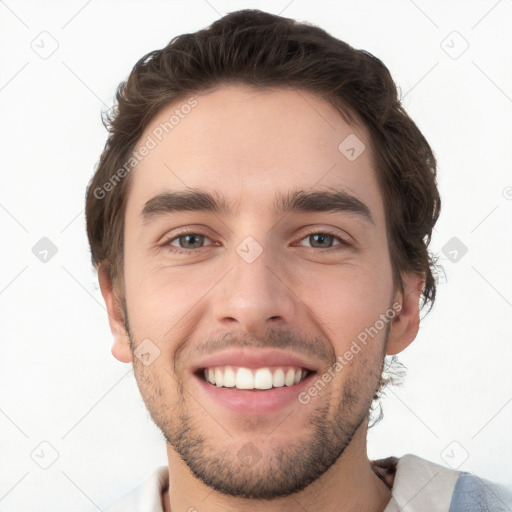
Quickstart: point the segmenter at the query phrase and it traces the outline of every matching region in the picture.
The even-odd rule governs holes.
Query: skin
[[[332,106],[311,93],[279,89],[257,91],[246,86],[230,84],[195,96],[199,104],[134,169],[125,214],[124,288],[128,326],[107,274],[100,269],[99,278],[114,339],[112,353],[118,360],[132,364],[139,388],[151,416],[166,437],[170,485],[162,499],[165,511],[292,511],[302,507],[309,511],[383,511],[390,498],[390,491],[372,470],[366,451],[367,413],[378,385],[384,355],[400,353],[417,336],[422,275],[403,273],[405,288],[403,295],[393,283],[382,197],[377,183],[368,135],[363,127],[349,126]],[[296,401],[276,412],[256,417],[240,416],[213,403],[200,389],[189,367],[219,347],[281,347],[304,355],[309,348],[312,359],[325,370],[349,349],[357,335],[375,323],[395,302],[401,305],[401,311],[306,405]],[[286,193],[300,189],[308,191],[344,190],[367,204],[375,224],[347,212],[292,212],[276,217],[269,208],[276,192]],[[143,223],[140,214],[146,201],[162,192],[193,188],[215,192],[225,197],[236,210],[234,215],[199,212],[170,213]],[[338,149],[339,143],[354,133],[367,147],[355,161],[349,161]],[[235,249],[249,235],[264,249],[261,255],[249,265]],[[146,338],[160,349],[160,356],[146,367],[132,352]],[[190,249],[181,238],[183,255],[169,251],[180,248],[179,229],[186,227],[206,236],[203,246]],[[140,140],[144,139],[186,101],[167,106],[152,121]],[[351,245],[332,239],[318,249],[310,233],[332,231]],[[243,463],[237,452],[248,445],[260,456],[252,463]]]

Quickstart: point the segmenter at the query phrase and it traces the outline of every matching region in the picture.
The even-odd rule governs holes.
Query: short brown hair
[[[226,84],[244,84],[260,89],[276,87],[301,90],[313,93],[330,103],[349,124],[362,124],[369,133],[377,177],[384,202],[389,246],[394,282],[403,291],[402,271],[413,271],[424,276],[423,303],[433,305],[436,293],[435,262],[428,249],[433,228],[439,216],[441,202],[436,183],[436,160],[427,141],[401,105],[394,82],[388,70],[380,60],[366,51],[356,49],[315,26],[256,10],[240,10],[226,15],[205,29],[173,38],[163,49],[150,52],[137,62],[126,81],[120,84],[116,93],[116,105],[103,121],[110,133],[95,173],[88,186],[86,196],[87,231],[93,266],[104,263],[124,304],[123,273],[124,214],[131,173],[118,171],[124,168],[144,130],[155,115],[166,106],[193,94]]]

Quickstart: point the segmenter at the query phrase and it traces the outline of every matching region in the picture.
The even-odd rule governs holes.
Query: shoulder
[[[482,512],[486,511],[493,512],[507,512],[512,510],[512,488],[491,482],[469,473],[463,473],[460,476],[455,487],[449,512],[457,512],[461,511],[468,512]]]
[[[487,511],[491,512],[512,511],[512,497],[511,490],[468,473],[447,468],[412,454],[408,454],[399,458],[393,457],[372,463],[381,468],[387,467],[386,476],[392,484],[392,497],[384,512],[483,512]]]
[[[163,512],[162,505],[162,494],[168,486],[168,480],[169,476],[167,466],[162,466],[157,468],[150,474],[136,487],[126,494],[118,498],[107,507],[103,512]]]

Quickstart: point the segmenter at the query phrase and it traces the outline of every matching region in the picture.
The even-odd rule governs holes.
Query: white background
[[[173,36],[201,29],[229,11],[253,7],[316,24],[353,46],[371,51],[387,65],[400,88],[407,109],[433,147],[439,163],[439,184],[444,207],[431,245],[447,272],[440,282],[436,307],[424,320],[416,341],[399,357],[409,370],[403,386],[390,389],[384,402],[385,419],[369,432],[368,448],[371,459],[411,453],[502,483],[512,484],[512,380],[511,376],[512,342],[510,323],[512,308],[512,174],[511,170],[512,70],[511,62],[512,4],[510,0],[428,2],[423,0],[369,1],[233,1],[213,0],[124,2],[100,1],[37,2],[0,0],[0,126],[1,156],[0,215],[2,239],[0,286],[1,353],[0,362],[0,509],[4,511],[95,511],[133,487],[158,465],[166,465],[165,446],[142,403],[130,366],[116,361],[110,353],[111,338],[104,306],[90,261],[84,222],[84,193],[107,137],[99,115],[112,105],[114,90],[143,54],[166,45]],[[59,251],[44,264],[31,251],[42,237],[48,237]],[[454,263],[443,252],[443,247],[456,236],[469,250]],[[56,51],[44,60],[33,50],[43,37],[45,51],[58,44]],[[39,466],[51,463],[54,449],[59,457],[47,470]]]

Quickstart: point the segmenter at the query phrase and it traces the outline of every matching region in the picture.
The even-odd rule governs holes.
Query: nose
[[[231,269],[218,285],[212,297],[212,308],[215,321],[223,327],[228,329],[239,328],[248,332],[257,333],[265,332],[269,327],[279,327],[291,322],[297,309],[296,304],[297,299],[287,283],[285,268],[282,263],[273,258],[270,251],[264,251],[253,260],[246,258],[243,252],[236,253],[231,260]]]

